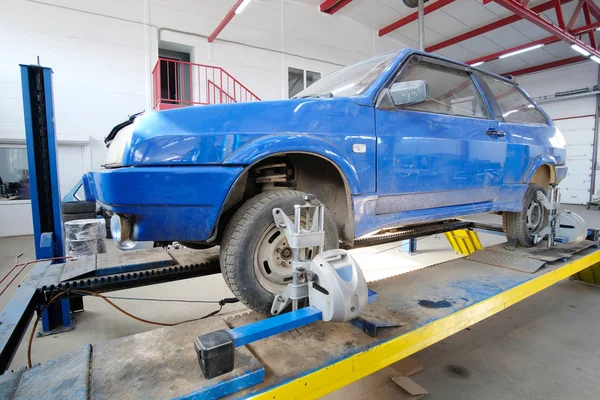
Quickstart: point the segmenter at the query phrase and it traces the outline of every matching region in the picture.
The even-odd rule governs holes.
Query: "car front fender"
[[[316,136],[301,134],[293,134],[291,135],[271,135],[262,137],[238,149],[223,161],[223,165],[252,165],[268,157],[292,153],[297,153],[312,154],[326,159],[333,163],[340,171],[349,189],[351,194],[361,194],[360,181],[356,169],[345,154],[339,147],[332,143]]]

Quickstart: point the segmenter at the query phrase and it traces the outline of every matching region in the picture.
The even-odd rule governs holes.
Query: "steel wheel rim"
[[[527,210],[526,215],[526,225],[528,233],[533,236],[540,231],[540,228],[543,223],[543,215],[544,215],[542,207],[544,207],[536,200],[532,200]]]
[[[255,275],[259,283],[263,288],[272,293],[281,293],[292,279],[292,252],[288,245],[284,232],[271,223],[263,232],[259,239],[253,255],[253,262]]]

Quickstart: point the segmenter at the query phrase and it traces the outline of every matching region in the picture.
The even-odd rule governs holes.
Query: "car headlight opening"
[[[128,125],[122,129],[118,132],[115,138],[109,146],[105,162],[105,166],[109,167],[113,166],[121,166],[123,163],[124,152],[128,147],[131,141],[133,130],[133,125]]]

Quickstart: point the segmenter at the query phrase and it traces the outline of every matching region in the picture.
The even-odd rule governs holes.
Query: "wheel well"
[[[556,183],[556,175],[553,167],[547,164],[545,164],[538,167],[531,178],[530,183],[536,183],[542,186],[548,191],[551,183]]]
[[[236,181],[230,191],[223,206],[218,223],[217,238],[224,229],[236,210],[248,199],[264,191],[282,189],[292,189],[313,194],[328,207],[336,223],[340,239],[343,243],[351,244],[354,238],[353,210],[349,187],[340,170],[330,161],[314,154],[296,153],[288,153],[266,158],[248,167]]]

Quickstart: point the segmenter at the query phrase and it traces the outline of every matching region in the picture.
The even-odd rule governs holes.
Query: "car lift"
[[[87,346],[32,368],[9,371],[9,365],[34,314],[58,293],[65,292],[60,309],[41,315],[42,319],[69,321],[72,310],[70,298],[82,298],[70,292],[83,289],[98,293],[218,273],[216,254],[188,251],[144,250],[103,255],[73,262],[38,261],[0,315],[0,393],[7,399],[35,398],[43,393],[46,398],[234,398],[263,398],[267,399],[317,398],[411,355],[520,301],[568,277],[595,275],[599,269],[598,230],[587,230],[587,240],[555,244],[548,248],[545,240],[533,248],[508,250],[505,243],[482,250],[476,231],[499,233],[500,228],[466,221],[453,220],[433,223],[357,240],[357,245],[368,245],[444,233],[456,252],[466,256],[412,272],[369,283],[369,292],[358,284],[339,303],[348,315],[335,319],[340,307],[329,309],[313,297],[322,289],[332,295],[342,293],[335,286],[341,279],[322,275],[333,271],[342,277],[343,266],[355,271],[345,253],[323,254],[315,259],[321,265],[323,259],[338,266],[319,274],[306,258],[296,257],[298,275],[282,301],[298,304],[298,309],[269,318],[250,311],[226,320],[218,316]],[[34,166],[37,176],[32,175],[32,205],[34,213],[35,235],[37,255],[41,258],[60,257],[62,249],[59,209],[44,203],[36,216],[34,208],[58,186],[50,171],[56,172],[56,152],[40,156],[46,168]],[[24,93],[32,93],[28,83],[36,83],[35,90],[46,89],[32,98],[24,95],[28,148],[31,160],[34,150],[55,148],[51,110],[50,70],[36,66],[23,66]],[[301,230],[288,221],[277,221],[297,239],[296,248],[311,247],[322,233],[322,224]],[[577,236],[574,231],[563,233],[559,212],[553,212],[556,241]],[[548,207],[557,211],[558,197],[553,190]],[[45,106],[36,105],[37,114],[31,111],[31,101],[46,99]],[[354,311],[350,305],[353,294],[360,294]],[[207,361],[218,370],[202,369],[200,363]],[[308,294],[310,307],[299,307]],[[32,123],[40,115],[45,116],[45,123]],[[230,363],[214,363],[220,357]],[[55,211],[51,217],[45,213],[49,210]]]

